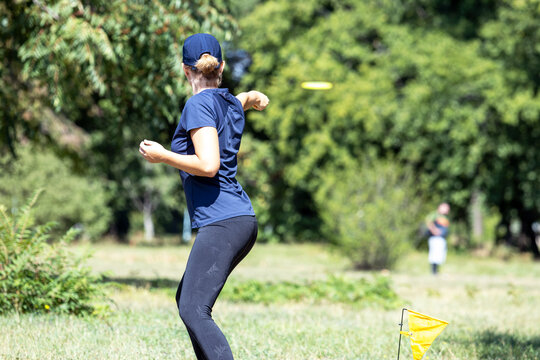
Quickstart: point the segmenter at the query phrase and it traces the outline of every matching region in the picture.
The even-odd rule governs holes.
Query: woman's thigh
[[[218,222],[200,228],[190,254],[182,282],[181,301],[185,303],[195,303],[213,306],[216,299],[232,269],[245,257],[254,244],[257,233],[257,224],[254,217],[244,216]]]

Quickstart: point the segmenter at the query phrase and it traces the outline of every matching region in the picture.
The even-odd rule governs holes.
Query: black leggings
[[[233,359],[230,347],[224,335],[211,317],[212,308],[230,273],[248,253],[254,245],[257,235],[257,219],[253,216],[239,216],[214,223],[200,228],[198,232],[187,263],[184,275],[178,287],[176,298],[180,316],[188,331],[197,359]]]

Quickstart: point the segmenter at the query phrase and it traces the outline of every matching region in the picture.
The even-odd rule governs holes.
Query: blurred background
[[[173,167],[145,163],[137,151],[141,139],[152,139],[168,147],[191,90],[181,68],[183,39],[196,32],[215,34],[223,46],[226,67],[222,86],[234,93],[255,89],[266,93],[272,102],[264,112],[249,111],[240,153],[238,178],[252,200],[259,222],[258,244],[229,280],[216,306],[217,320],[225,326],[234,353],[245,359],[383,359],[395,355],[400,308],[407,306],[451,322],[430,354],[430,359],[538,359],[540,344],[538,301],[540,272],[540,0],[187,0],[5,0],[0,2],[0,289],[0,358],[147,359],[192,358],[192,350],[174,305],[174,294],[193,241],[179,175]],[[448,259],[437,278],[429,273],[427,221],[442,201],[449,203]],[[93,251],[87,267],[63,248],[62,235],[72,228],[66,239],[75,238],[69,250],[77,255]],[[301,87],[307,80],[332,82],[332,89],[316,91]],[[103,289],[108,306],[95,306],[93,296]],[[38,189],[43,189],[30,215],[26,206]],[[62,315],[68,313],[97,315],[84,320]]]
[[[540,212],[540,98],[540,49],[539,2],[530,0],[508,1],[467,0],[459,1],[411,0],[346,1],[316,0],[296,1],[46,1],[5,1],[0,4],[0,202],[15,213],[37,188],[45,188],[37,210],[38,219],[59,221],[61,231],[76,226],[83,231],[82,239],[138,243],[181,243],[184,224],[184,195],[175,169],[145,164],[136,150],[141,139],[154,139],[168,146],[190,90],[181,70],[181,48],[184,38],[195,32],[211,32],[223,43],[227,65],[223,85],[235,93],[256,88],[270,97],[272,105],[262,113],[249,112],[241,151],[238,177],[252,199],[260,224],[260,242],[324,242],[346,246],[365,241],[390,257],[363,267],[389,267],[406,247],[426,246],[421,237],[423,218],[443,200],[451,204],[452,229],[449,244],[452,249],[492,251],[500,244],[539,257],[537,235]],[[331,81],[335,86],[329,91],[308,91],[299,86],[304,81]]]

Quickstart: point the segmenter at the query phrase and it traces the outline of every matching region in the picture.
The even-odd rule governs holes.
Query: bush
[[[17,211],[34,192],[38,188],[43,187],[44,191],[40,201],[44,206],[37,207],[33,212],[36,222],[43,223],[50,219],[54,219],[58,224],[55,229],[55,233],[63,233],[76,224],[83,229],[83,234],[91,238],[97,238],[108,229],[111,218],[111,212],[107,205],[108,197],[104,180],[75,174],[70,167],[50,150],[27,146],[21,146],[17,148],[18,157],[15,159],[9,156],[0,159],[0,204],[4,204],[8,208]]]
[[[77,235],[77,230],[70,229],[59,241],[49,244],[50,232],[55,223],[50,222],[43,225],[34,225],[31,211],[40,193],[36,193],[28,204],[17,215],[9,216],[4,206],[0,205],[0,315],[11,312],[24,313],[32,312],[39,313],[52,312],[82,315],[91,314],[96,311],[95,300],[104,299],[104,295],[99,277],[91,274],[91,270],[84,265],[88,255],[77,256],[71,253],[66,249],[66,245]]]
[[[336,245],[339,250],[349,257],[357,269],[390,269],[402,254],[410,247],[410,240],[414,238],[423,213],[421,201],[415,188],[414,179],[411,173],[390,162],[369,162],[360,168],[354,165],[349,166],[344,170],[327,172],[329,176],[326,185],[319,190],[316,198],[320,213],[323,219],[326,236]]]
[[[283,282],[276,283],[254,280],[238,283],[232,282],[224,287],[221,297],[230,301],[250,302],[267,304],[272,303],[299,302],[303,301],[312,302],[320,302],[343,303],[361,306],[374,305],[389,309],[399,307],[400,299],[391,288],[389,279],[384,277],[378,277],[371,281],[364,279],[351,279],[332,276],[325,280],[312,281],[303,283]]]

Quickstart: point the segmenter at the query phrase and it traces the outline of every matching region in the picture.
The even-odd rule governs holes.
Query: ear
[[[190,79],[190,68],[189,66],[184,64],[183,62],[182,64],[183,70],[185,75],[188,80]]]
[[[222,73],[223,73],[225,66],[225,60],[223,60],[220,65],[219,72]]]

